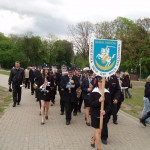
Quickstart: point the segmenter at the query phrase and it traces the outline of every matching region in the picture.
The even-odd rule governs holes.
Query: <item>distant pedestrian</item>
[[[126,98],[131,98],[132,96],[130,92],[129,93],[129,88],[133,88],[131,86],[131,84],[130,77],[128,72],[125,72],[124,75],[124,81],[126,85],[128,88],[126,89],[125,90],[125,98],[128,99]]]
[[[29,75],[31,86],[31,95],[35,94],[34,93],[34,89],[33,85],[34,85],[35,74],[36,66],[34,65],[33,64],[30,70]]]
[[[24,72],[25,76],[25,88],[27,88],[27,86],[29,90],[30,89],[30,85],[29,74],[30,68],[28,68],[30,67],[26,68]]]
[[[142,113],[142,118],[140,118],[140,122],[145,126],[146,126],[146,122],[149,122],[150,124],[150,74],[147,78],[147,81],[145,85],[144,96],[143,101],[144,99],[144,107]]]
[[[16,102],[19,106],[21,99],[21,90],[23,85],[21,84],[25,84],[24,71],[24,69],[20,67],[20,62],[18,61],[15,62],[15,67],[12,68],[10,72],[9,80],[8,81],[9,86],[10,88],[12,83],[13,95],[13,107],[16,107]]]

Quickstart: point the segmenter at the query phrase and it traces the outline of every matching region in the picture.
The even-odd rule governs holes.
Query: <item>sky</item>
[[[69,35],[68,26],[70,25],[74,25],[79,22],[85,21],[89,21],[93,23],[104,21],[111,21],[115,19],[120,16],[128,18],[134,20],[146,17],[150,17],[150,0],[0,0],[0,31],[6,35],[13,34],[24,34],[28,32],[31,32],[37,35],[44,36],[49,34],[53,34],[59,37],[65,37]]]

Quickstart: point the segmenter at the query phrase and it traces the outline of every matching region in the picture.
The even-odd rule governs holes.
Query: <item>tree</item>
[[[113,34],[112,33],[113,29],[112,26],[112,22],[104,21],[105,22],[100,22],[95,24],[95,32],[94,30],[96,38],[105,39],[109,39],[113,38]]]
[[[89,40],[90,36],[89,38],[90,34],[94,31],[93,25],[92,23],[87,21],[88,22],[81,22],[75,25],[76,26],[71,25],[73,26],[69,26],[69,30],[72,36],[73,44],[74,44],[74,48],[77,52],[77,53],[82,55],[84,59],[88,60],[89,48],[89,43],[88,45]]]
[[[73,45],[72,43],[65,40],[56,40],[58,41],[54,42],[53,47],[51,53],[51,61],[56,64],[60,66],[60,65],[64,64],[68,65],[68,66],[72,64],[74,59]]]

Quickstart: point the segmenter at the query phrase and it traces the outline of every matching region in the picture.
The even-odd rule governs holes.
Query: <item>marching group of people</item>
[[[105,80],[106,81],[105,86],[104,92],[104,96],[102,96],[102,76],[96,76],[93,71],[86,67],[83,71],[78,67],[67,67],[66,65],[62,65],[60,70],[54,65],[50,68],[46,63],[41,67],[37,67],[33,66],[24,70],[20,66],[20,62],[16,60],[15,65],[11,70],[8,83],[10,85],[9,89],[13,88],[13,108],[20,104],[21,98],[21,89],[25,84],[25,88],[31,88],[31,95],[35,95],[37,101],[39,101],[41,120],[41,125],[44,125],[46,120],[48,119],[48,114],[50,103],[51,101],[51,105],[55,105],[55,97],[58,88],[60,99],[60,115],[66,115],[66,125],[70,125],[72,117],[72,112],[74,116],[81,112],[82,104],[84,101],[85,115],[85,121],[87,126],[91,126],[95,128],[95,130],[91,139],[91,146],[93,147],[97,146],[98,150],[102,149],[101,148],[101,140],[103,144],[107,144],[108,134],[108,129],[107,125],[112,115],[113,122],[116,126],[118,123],[117,118],[117,114],[119,110],[124,99],[124,90],[126,98],[131,98],[131,95],[128,89],[131,86],[129,74],[127,72],[122,75],[120,69],[113,75]],[[100,114],[103,115],[103,127],[102,132],[100,129]],[[100,113],[101,102],[104,102],[104,111]]]

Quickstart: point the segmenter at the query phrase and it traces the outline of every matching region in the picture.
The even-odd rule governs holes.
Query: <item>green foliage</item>
[[[60,66],[61,64],[65,64],[69,66],[73,63],[74,52],[73,51],[73,47],[72,43],[69,42],[65,40],[60,40],[56,41],[53,45],[50,56],[50,62],[53,63],[54,63]]]
[[[75,62],[75,65],[80,67],[83,68],[86,66],[89,66],[89,61],[86,59],[82,57],[84,56],[77,54],[75,57],[74,64]]]
[[[63,63],[64,63],[70,66],[73,61],[74,54],[73,49],[72,43],[69,42],[65,40],[61,41],[61,40],[56,41],[54,44],[48,44],[50,43],[46,40],[42,40],[39,36],[24,36],[20,37],[15,35],[11,35],[10,37],[5,37],[1,32],[0,35],[0,63],[1,67],[6,68],[10,68],[14,66],[14,62],[17,60],[21,62],[21,66],[25,68],[26,67],[29,65],[35,64],[36,65],[40,65],[46,62],[51,64],[55,63],[59,65],[60,65]]]

